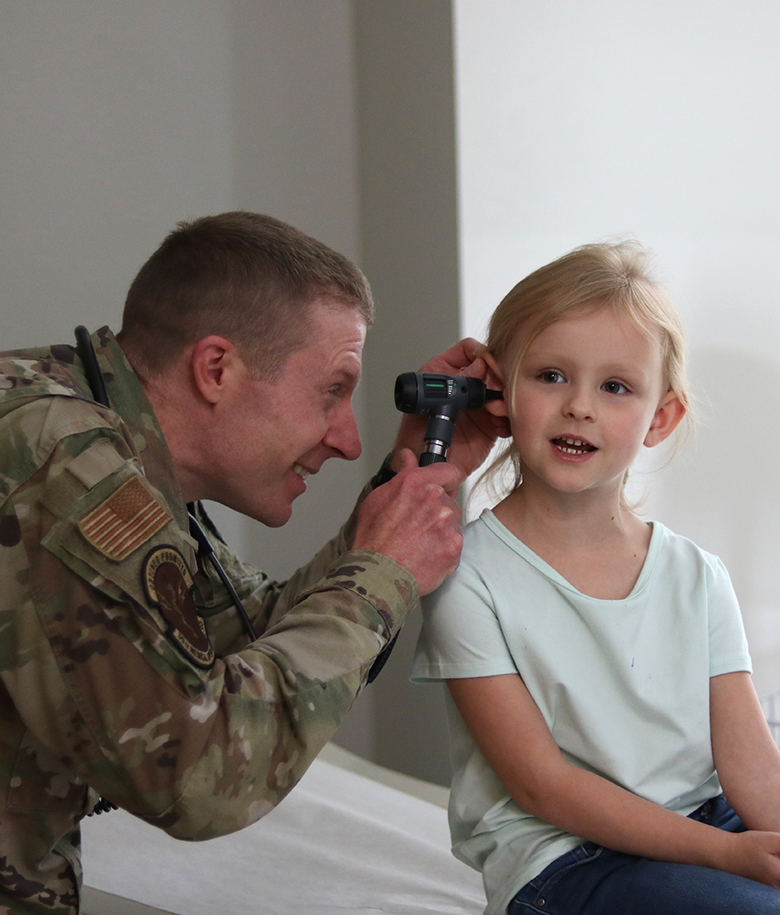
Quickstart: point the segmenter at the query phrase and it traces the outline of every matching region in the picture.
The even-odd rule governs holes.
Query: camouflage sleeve
[[[334,537],[307,563],[285,581],[273,581],[263,572],[240,560],[230,549],[199,510],[198,515],[202,529],[206,532],[216,556],[237,592],[258,634],[264,632],[297,602],[300,595],[310,589],[326,575],[332,567],[350,552],[360,507],[365,497],[371,490],[373,484],[368,484],[361,493],[349,518]],[[204,570],[208,580],[199,580],[199,592],[203,600],[200,610],[207,619],[212,641],[218,653],[228,650],[237,650],[247,639],[229,595],[211,566],[207,563]],[[376,553],[372,565],[387,565],[389,569],[397,568],[393,562]]]
[[[333,563],[351,550],[361,504],[371,491],[396,475],[389,465],[393,454],[389,453],[379,470],[361,492],[349,518],[336,535],[314,557],[285,582],[276,582],[269,579],[266,574],[246,564],[233,554],[207,517],[197,508],[201,525],[208,536],[219,561],[231,580],[258,632],[262,632],[294,602],[300,594],[322,578]],[[212,570],[206,569],[207,580],[200,589],[205,599],[204,614],[210,618],[210,630],[213,639],[222,638],[224,647],[233,646],[245,636],[226,590]],[[375,562],[395,565],[384,556],[376,555]]]
[[[19,779],[30,794],[36,757],[48,759],[48,767],[38,765],[41,792],[50,794],[52,771],[59,771],[64,787],[84,781],[108,799],[180,838],[204,839],[242,828],[266,813],[290,791],[350,708],[378,651],[392,638],[416,599],[416,584],[408,572],[385,557],[331,547],[297,581],[278,591],[255,573],[239,583],[267,624],[259,640],[227,655],[213,649],[209,620],[203,626],[192,598],[193,541],[177,525],[167,505],[146,481],[130,446],[115,429],[97,428],[96,414],[63,418],[53,406],[42,425],[55,440],[46,462],[8,495],[0,525],[19,534],[7,538],[3,555],[11,586],[0,602],[3,631],[0,648],[3,681],[21,717],[30,750],[19,753]]]

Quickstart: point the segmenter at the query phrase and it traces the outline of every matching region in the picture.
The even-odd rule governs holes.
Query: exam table
[[[120,810],[85,819],[82,824],[84,875],[82,915],[239,915],[290,915],[307,912],[319,915],[480,915],[486,905],[480,875],[451,857],[446,813],[447,789],[384,769],[330,743],[283,803],[248,829],[202,843],[181,842]]]

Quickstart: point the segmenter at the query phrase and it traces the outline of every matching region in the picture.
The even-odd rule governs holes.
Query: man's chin
[[[234,510],[270,528],[276,528],[284,526],[291,518],[293,510],[293,503],[302,493],[290,491],[289,486],[287,491],[269,493],[266,499],[260,493],[256,499],[245,498],[240,501],[234,499],[233,504],[228,504],[227,499],[224,503]]]
[[[293,509],[292,500],[288,504],[270,507],[266,506],[259,507],[256,512],[247,513],[252,518],[270,528],[278,528],[284,526],[291,518]]]

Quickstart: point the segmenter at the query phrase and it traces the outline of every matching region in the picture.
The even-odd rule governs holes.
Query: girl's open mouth
[[[553,439],[552,444],[564,453],[574,455],[583,454],[597,450],[597,448],[586,441],[578,438],[568,436]]]

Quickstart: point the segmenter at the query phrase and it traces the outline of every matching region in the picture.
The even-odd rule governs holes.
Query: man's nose
[[[329,427],[324,443],[330,448],[338,452],[337,456],[347,460],[356,460],[362,452],[362,447],[352,406],[351,401],[338,411]]]

